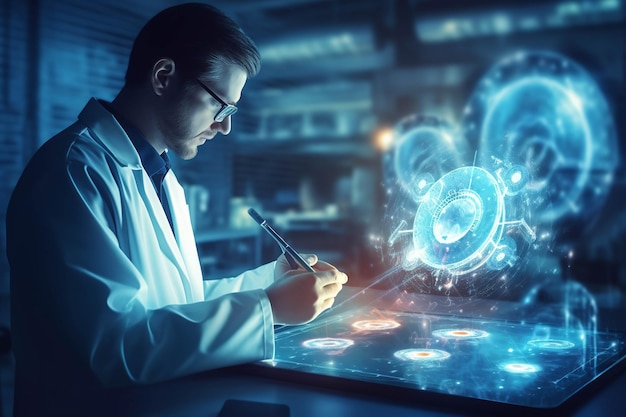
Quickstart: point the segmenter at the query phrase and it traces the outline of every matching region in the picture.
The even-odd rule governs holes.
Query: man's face
[[[196,156],[198,147],[214,137],[219,131],[224,135],[230,133],[232,117],[228,116],[220,122],[215,121],[215,116],[222,106],[219,102],[206,91],[198,82],[193,87],[185,91],[182,87],[169,89],[163,97],[162,105],[159,109],[159,128],[163,136],[163,140],[166,147],[184,159],[190,159]],[[247,78],[246,72],[238,66],[227,64],[220,64],[217,70],[215,79],[200,79],[207,86],[225,102],[229,104],[235,104],[239,99]]]

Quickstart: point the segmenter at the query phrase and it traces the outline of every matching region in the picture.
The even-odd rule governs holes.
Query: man
[[[28,164],[10,200],[7,217],[7,249],[11,272],[12,327],[16,365],[16,415],[93,415],[104,410],[116,391],[106,387],[162,381],[214,368],[273,358],[273,325],[307,323],[333,304],[333,300],[347,279],[346,275],[312,255],[308,258],[317,271],[291,270],[284,257],[236,277],[213,281],[203,281],[183,190],[169,168],[168,149],[186,160],[195,157],[199,147],[218,133],[228,134],[245,82],[259,71],[260,59],[256,47],[233,21],[214,8],[203,4],[186,4],[168,8],[151,19],[138,35],[131,53],[124,87],[112,103],[91,99],[78,117],[78,121],[43,145]]]

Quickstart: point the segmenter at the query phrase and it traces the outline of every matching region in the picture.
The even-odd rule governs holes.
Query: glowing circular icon
[[[548,339],[543,339],[539,340],[531,340],[527,342],[530,347],[543,350],[557,351],[566,350],[573,348],[575,344],[569,341],[564,340]]]
[[[427,362],[444,360],[450,357],[450,353],[442,350],[434,349],[405,349],[394,352],[394,356],[399,359],[404,361]]]
[[[366,331],[377,331],[388,330],[400,327],[400,323],[393,320],[385,319],[378,319],[374,320],[363,320],[355,322],[351,325],[356,329]]]
[[[440,329],[432,332],[432,336],[448,339],[475,339],[487,337],[490,334],[482,330],[472,329]]]
[[[527,168],[521,165],[514,165],[507,168],[505,172],[502,174],[501,179],[505,186],[505,194],[510,196],[518,194],[521,190],[525,188],[530,179],[530,175]]]
[[[335,350],[344,349],[354,344],[354,341],[349,339],[335,338],[318,338],[314,339],[310,339],[303,342],[302,345],[306,348],[326,350]]]
[[[492,270],[500,270],[504,268],[508,265],[509,266],[513,265],[518,260],[517,249],[517,242],[508,236],[504,236],[497,244],[492,256],[487,261],[487,266]]]
[[[519,374],[530,374],[538,372],[542,369],[538,366],[533,364],[525,363],[507,363],[500,366],[503,370],[510,373]]]
[[[461,274],[474,270],[485,263],[496,249],[502,235],[505,211],[501,189],[496,179],[484,169],[476,166],[469,166],[455,169],[445,175],[430,187],[417,210],[414,221],[413,234],[414,249],[423,263],[433,268],[444,269],[453,274]]]

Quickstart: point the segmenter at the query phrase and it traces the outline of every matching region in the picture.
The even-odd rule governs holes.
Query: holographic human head
[[[603,203],[611,184],[611,179],[618,164],[616,131],[607,102],[596,83],[582,67],[570,59],[558,53],[546,51],[528,51],[515,54],[504,59],[492,67],[479,82],[465,109],[463,125],[464,135],[478,151],[476,163],[489,169],[493,161],[505,161],[525,167],[531,179],[526,188],[530,194],[535,218],[541,225],[575,221],[580,224],[596,213]]]

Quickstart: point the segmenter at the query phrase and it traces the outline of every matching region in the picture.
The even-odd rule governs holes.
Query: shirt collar
[[[151,178],[157,174],[165,175],[172,166],[166,151],[160,154],[155,149],[147,140],[141,131],[126,119],[114,110],[110,104],[106,102],[102,102],[103,106],[112,113],[122,127],[126,132],[138,153],[143,167]]]

